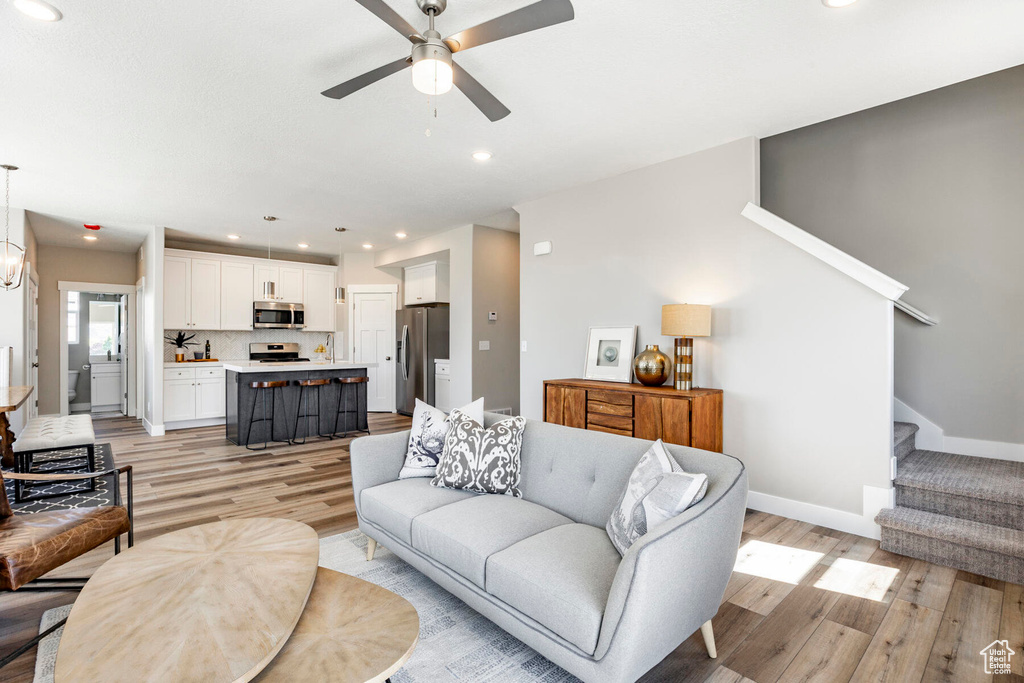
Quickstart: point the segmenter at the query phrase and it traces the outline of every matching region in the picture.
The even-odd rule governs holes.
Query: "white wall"
[[[160,227],[154,227],[146,238],[139,254],[141,271],[145,276],[144,305],[146,321],[146,332],[143,344],[145,375],[144,425],[151,435],[160,435],[164,434],[163,413],[163,308],[164,230]]]
[[[889,301],[739,215],[747,201],[758,202],[758,142],[744,139],[726,145],[548,196],[516,207],[521,215],[521,337],[530,345],[521,362],[521,402],[524,416],[541,419],[543,379],[581,376],[588,326],[639,324],[638,346],[657,342],[671,354],[671,340],[660,335],[660,307],[667,303],[700,303],[713,305],[712,337],[695,341],[695,385],[724,389],[724,451],[742,459],[750,472],[751,502],[787,500],[811,517],[822,510],[845,521],[863,522],[867,487],[889,488],[888,459],[891,448],[892,344],[892,307]],[[532,244],[552,240],[552,255],[533,257]]]

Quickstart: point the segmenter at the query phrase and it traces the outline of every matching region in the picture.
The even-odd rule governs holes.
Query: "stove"
[[[255,362],[268,363],[309,362],[308,358],[299,357],[299,345],[296,343],[250,343],[249,360]]]

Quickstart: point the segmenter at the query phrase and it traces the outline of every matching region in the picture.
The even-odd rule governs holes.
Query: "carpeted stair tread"
[[[884,528],[932,538],[960,545],[1020,558],[1024,561],[1024,531],[955,518],[924,511],[901,507],[882,510],[874,521]]]
[[[899,445],[916,434],[916,432],[920,429],[918,425],[912,423],[902,422],[894,422],[894,447]]]
[[[897,469],[896,485],[1014,505],[1024,505],[1024,463],[923,450],[917,450],[901,460]]]

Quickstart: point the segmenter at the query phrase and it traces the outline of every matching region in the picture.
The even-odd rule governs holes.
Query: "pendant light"
[[[274,300],[278,298],[276,295],[276,282],[269,280],[263,283],[263,298],[267,300]],[[268,260],[271,260],[271,235],[270,224],[278,219],[274,216],[264,216],[264,220],[268,222]]]
[[[345,291],[345,287],[335,287],[335,304],[346,304]],[[342,227],[338,227],[334,229],[339,235],[347,231],[347,228]],[[341,257],[341,241],[339,238],[339,250],[338,248],[339,260]]]
[[[21,285],[24,268],[25,250],[10,241],[10,172],[19,168],[12,165],[0,165],[5,171],[5,238],[0,247],[0,285],[6,290],[16,289]]]

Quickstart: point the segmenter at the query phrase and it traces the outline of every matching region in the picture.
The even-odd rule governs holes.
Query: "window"
[[[79,331],[80,292],[67,292],[68,301],[67,312],[68,340],[69,344],[80,344]]]
[[[89,301],[89,356],[103,356],[109,352],[113,354],[119,353],[118,335],[119,319],[119,304],[97,301]]]

